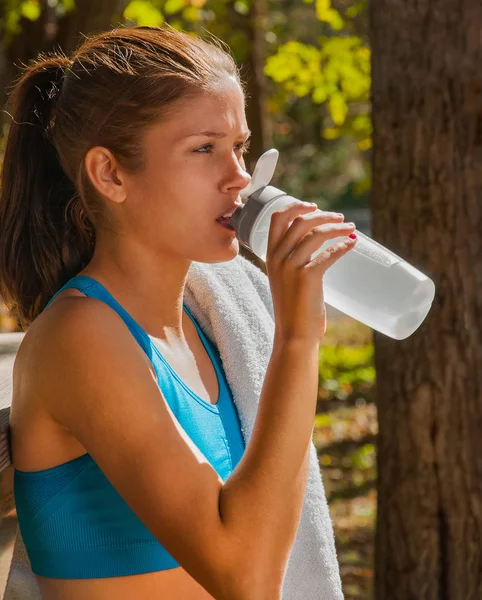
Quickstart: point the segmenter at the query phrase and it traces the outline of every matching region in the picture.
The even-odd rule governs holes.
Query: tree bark
[[[373,86],[372,91],[374,136],[372,208],[374,237],[434,279],[438,291],[431,312],[419,330],[405,341],[395,341],[375,333],[375,358],[379,423],[378,463],[379,487],[376,544],[376,599],[381,600],[478,600],[482,598],[482,218],[481,202],[482,186],[482,4],[477,0],[373,0],[369,3]]]

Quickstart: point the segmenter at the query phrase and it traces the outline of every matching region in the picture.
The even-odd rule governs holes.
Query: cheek
[[[136,178],[134,196],[130,211],[131,226],[141,235],[148,235],[150,239],[162,241],[170,245],[181,242],[188,245],[205,244],[217,230],[215,207],[213,201],[217,193],[209,177],[202,177],[192,168],[186,169],[181,173],[179,169],[175,170],[176,177],[169,176],[165,168],[159,169],[150,168]]]

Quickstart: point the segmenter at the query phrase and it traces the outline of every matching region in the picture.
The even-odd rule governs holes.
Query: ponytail
[[[215,88],[226,76],[233,77],[241,85],[239,70],[231,55],[218,46],[170,27],[122,27],[88,37],[74,53],[71,60],[61,53],[42,54],[27,66],[13,88],[10,101],[12,121],[8,135],[0,185],[0,294],[11,313],[25,330],[40,313],[57,290],[91,262],[94,252],[97,232],[103,229],[111,230],[111,213],[92,183],[85,169],[85,157],[90,148],[99,145],[108,148],[127,172],[141,173],[145,157],[144,137],[149,127],[170,116],[170,111],[179,100]]]
[[[0,182],[0,294],[10,312],[24,330],[43,309],[50,298],[68,279],[76,274],[92,257],[94,245],[94,228],[81,208],[75,185],[62,168],[51,134],[55,114],[54,105],[61,91],[70,59],[56,55],[48,57],[41,56],[27,67],[16,84],[10,100],[12,122],[7,140]]]

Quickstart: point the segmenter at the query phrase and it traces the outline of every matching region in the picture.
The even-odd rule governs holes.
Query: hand
[[[354,247],[356,240],[349,237],[325,249],[311,261],[311,257],[327,240],[352,234],[355,229],[355,223],[343,223],[344,216],[337,213],[321,211],[316,206],[297,200],[272,214],[269,233],[266,265],[273,301],[275,320],[275,337],[284,340],[303,340],[320,342],[326,331],[326,311],[324,302],[322,278],[327,269]]]

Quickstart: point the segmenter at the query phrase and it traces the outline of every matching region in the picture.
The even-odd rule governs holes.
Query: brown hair
[[[84,158],[90,148],[97,145],[109,148],[123,167],[134,174],[143,168],[142,137],[151,124],[168,117],[176,101],[209,90],[227,75],[235,78],[244,92],[238,69],[230,53],[224,49],[218,39],[211,43],[169,27],[122,27],[87,38],[70,59],[60,52],[41,54],[25,68],[15,83],[10,98],[12,122],[8,134],[1,177],[0,204],[0,293],[10,312],[24,330],[39,315],[53,294],[91,260],[95,245],[95,230],[103,221],[102,206],[84,169]]]

